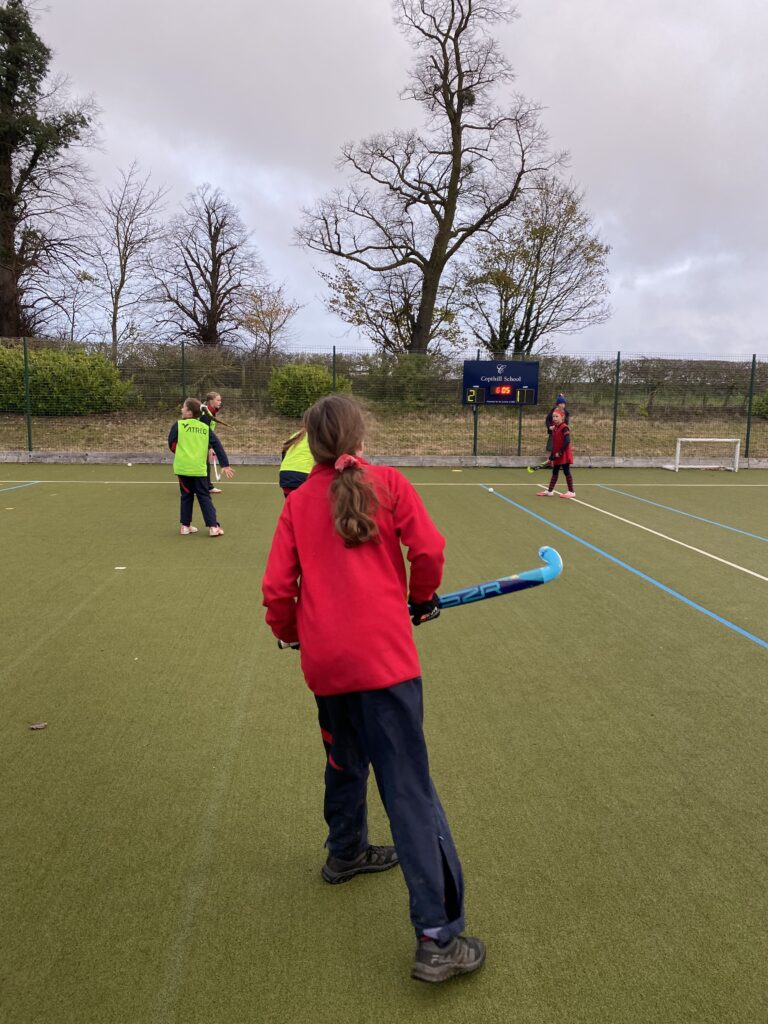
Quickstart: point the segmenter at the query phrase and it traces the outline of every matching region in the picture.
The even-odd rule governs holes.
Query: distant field
[[[153,453],[164,451],[167,433],[175,414],[153,412],[80,417],[33,417],[33,449],[37,451],[129,451]],[[471,455],[473,443],[472,413],[461,411],[447,415],[443,410],[430,412],[370,413],[368,450],[375,455]],[[672,457],[677,436],[741,437],[744,443],[746,418],[712,412],[698,418],[653,419],[641,416],[620,416],[617,432],[617,455],[625,457]],[[272,415],[248,415],[229,409],[219,435],[230,454],[277,455],[284,440],[297,428],[298,422]],[[518,413],[484,408],[479,415],[478,455],[516,455],[518,448]],[[611,455],[612,425],[611,412],[576,409],[573,414],[572,427],[576,457]],[[24,417],[0,414],[0,450],[25,450],[28,443]],[[521,455],[538,456],[545,445],[542,410],[523,416]],[[751,455],[756,458],[768,458],[768,420],[754,418],[752,426]]]

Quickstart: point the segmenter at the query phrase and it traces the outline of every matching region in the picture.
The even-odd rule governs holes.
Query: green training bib
[[[281,463],[280,467],[281,471],[289,471],[307,473],[311,472],[314,465],[314,458],[309,448],[309,444],[306,432],[303,437],[289,448]]]
[[[173,472],[177,475],[182,476],[203,477],[207,475],[208,452],[210,447],[210,433],[209,426],[196,419],[185,419],[177,421],[178,431],[178,437],[173,466]]]

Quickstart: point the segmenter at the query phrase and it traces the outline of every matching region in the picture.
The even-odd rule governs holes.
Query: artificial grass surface
[[[445,590],[534,566],[541,543],[559,548],[567,566],[561,581],[535,591],[450,612],[417,633],[425,679],[426,725],[434,776],[465,866],[468,926],[488,942],[488,963],[478,975],[437,987],[419,986],[407,977],[413,943],[399,871],[334,887],[321,883],[323,755],[312,702],[292,652],[278,652],[262,621],[259,582],[281,498],[271,469],[242,468],[217,501],[225,537],[177,536],[177,493],[167,467],[11,466],[0,484],[0,522],[6,585],[2,632],[0,1020],[15,1024],[310,1022],[536,1023],[759,1022],[768,1016],[766,909],[766,651],[477,486],[481,481],[768,641],[766,583],[577,504],[533,497],[541,478],[514,471],[409,470],[424,485],[420,493],[449,542]],[[766,544],[599,489],[600,482],[760,535],[767,529],[768,473],[712,474],[577,470],[577,491],[583,500],[768,576]],[[372,839],[384,841],[387,825],[372,786]],[[13,491],[3,489],[34,478],[45,482]],[[49,728],[31,733],[27,724],[42,720]]]

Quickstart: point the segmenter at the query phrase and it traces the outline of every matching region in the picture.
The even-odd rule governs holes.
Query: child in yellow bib
[[[223,447],[207,423],[203,423],[199,420],[201,405],[197,399],[187,398],[182,407],[181,419],[172,425],[168,438],[168,446],[174,454],[173,471],[178,477],[180,488],[180,535],[188,535],[198,532],[197,528],[191,525],[195,497],[196,495],[210,537],[223,536],[223,530],[218,522],[217,513],[210,496],[210,483],[207,477],[208,452],[211,447],[216,453],[224,475],[230,479],[234,474]]]
[[[303,426],[284,443],[282,450],[282,460],[280,465],[279,484],[286,497],[306,480],[315,463],[309,447],[306,430]]]

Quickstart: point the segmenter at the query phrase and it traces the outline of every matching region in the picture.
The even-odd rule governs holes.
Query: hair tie
[[[334,464],[335,470],[340,473],[349,468],[358,468],[361,464],[361,460],[350,454],[344,453],[338,457]]]

